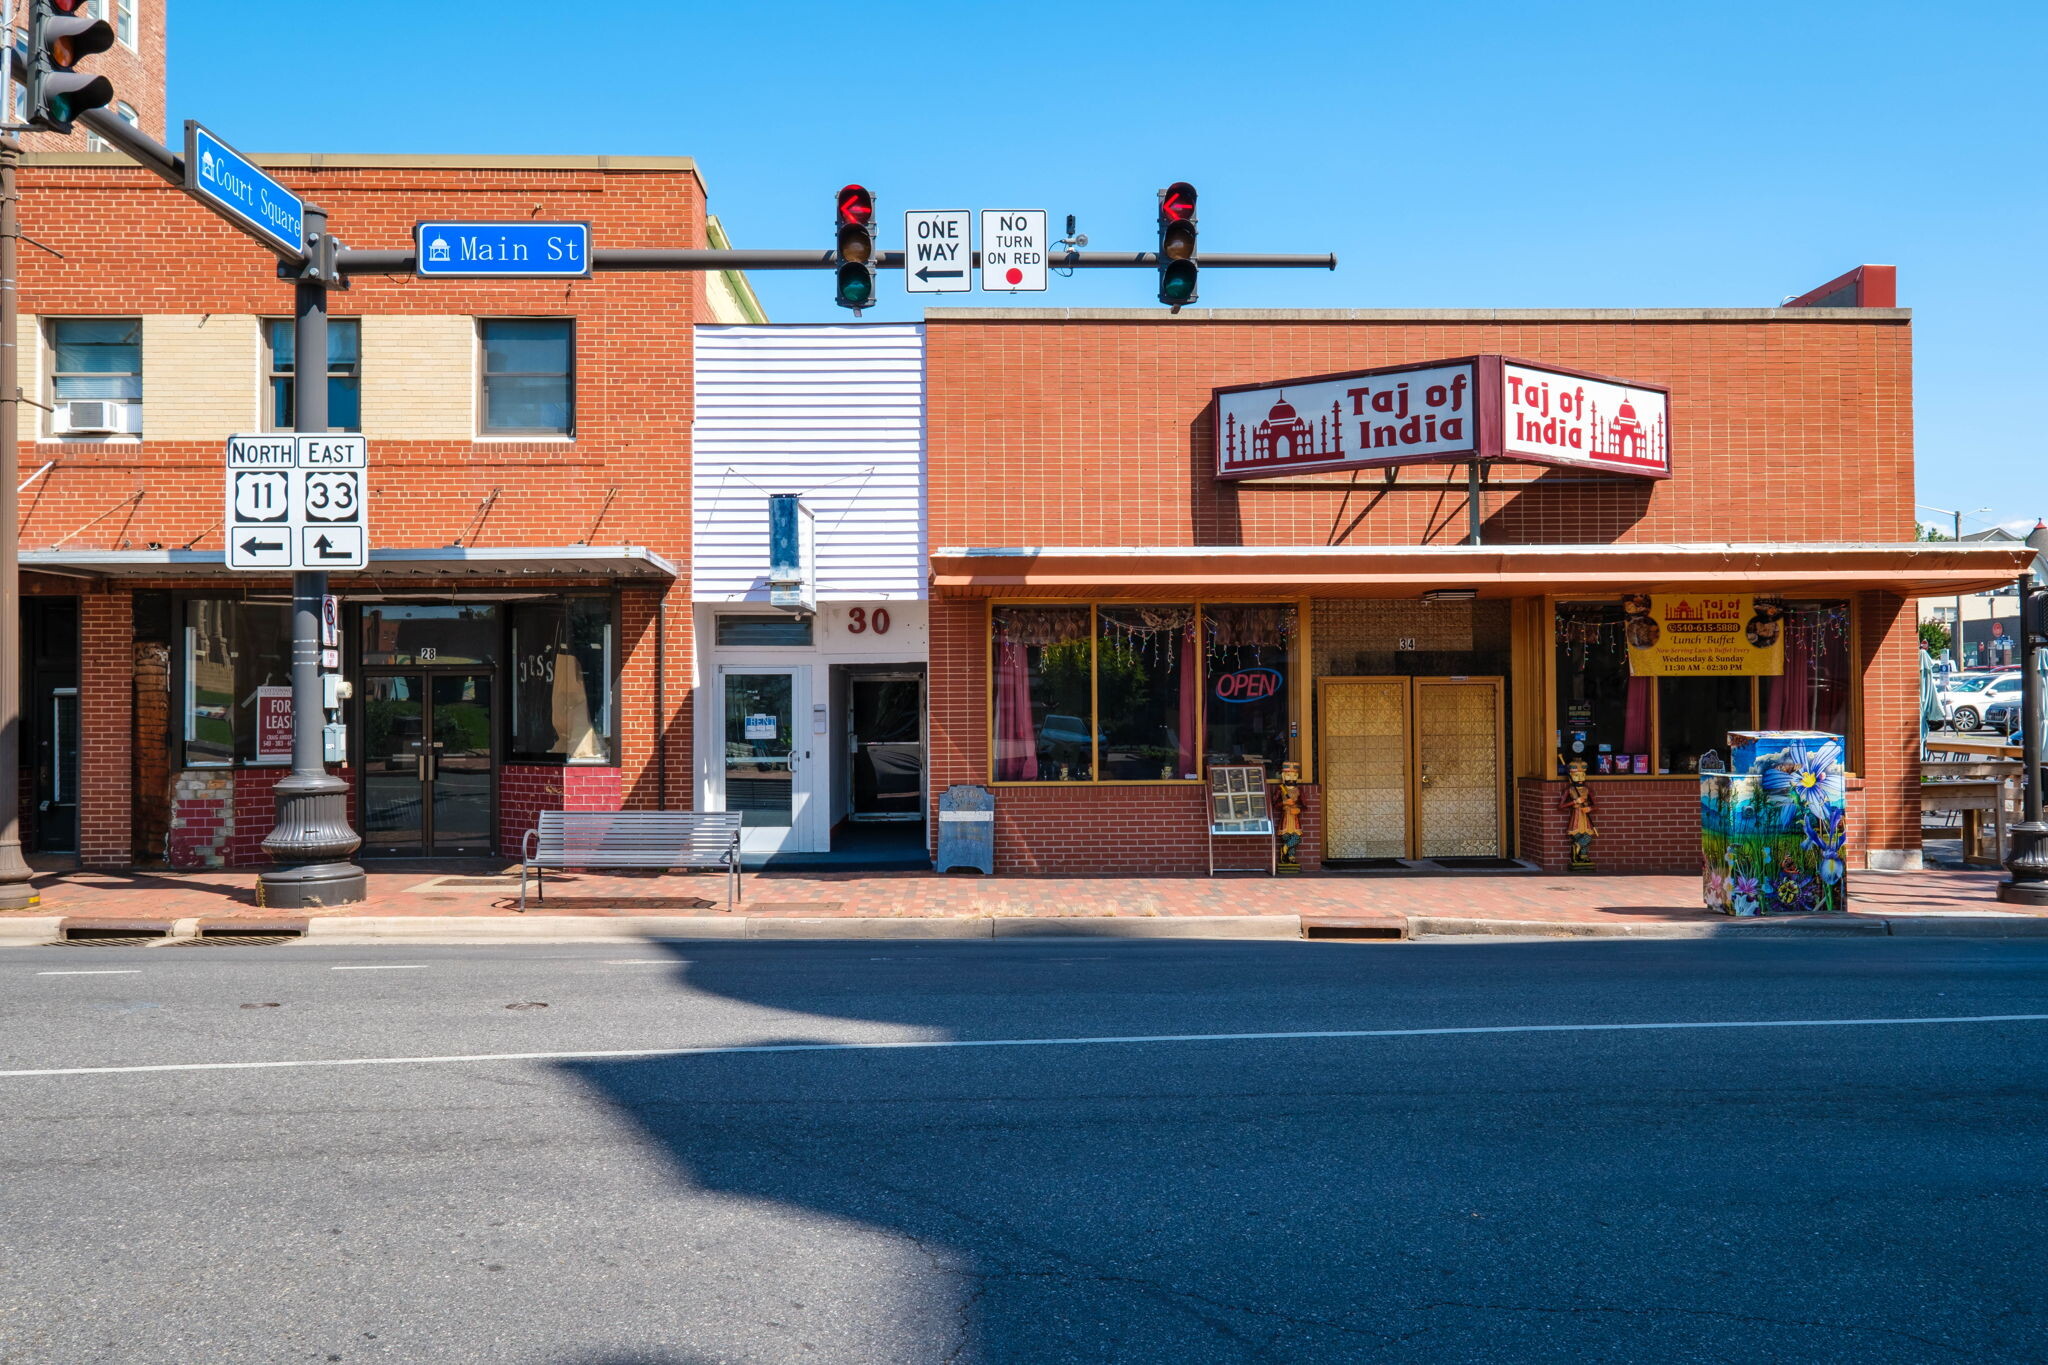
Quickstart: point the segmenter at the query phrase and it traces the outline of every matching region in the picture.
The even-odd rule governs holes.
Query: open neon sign
[[[1223,701],[1240,703],[1262,700],[1278,695],[1283,678],[1279,671],[1268,668],[1249,668],[1222,674],[1214,679],[1212,691],[1216,698]]]

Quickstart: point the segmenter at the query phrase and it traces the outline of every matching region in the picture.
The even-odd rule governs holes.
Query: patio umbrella
[[[1920,653],[1920,675],[1921,709],[1923,730],[1935,728],[1946,722],[1947,718],[1938,695],[1934,662],[1931,654],[1923,647]]]

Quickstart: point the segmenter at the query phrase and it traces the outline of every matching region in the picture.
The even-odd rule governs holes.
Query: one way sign
[[[905,288],[910,293],[966,292],[971,289],[971,212],[967,210],[909,211],[905,213]]]

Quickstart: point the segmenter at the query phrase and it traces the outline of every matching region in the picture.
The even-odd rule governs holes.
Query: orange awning
[[[1648,592],[1712,587],[1800,595],[1882,590],[1908,597],[1947,596],[2009,585],[2034,559],[2034,551],[2023,543],[1912,542],[1821,544],[1651,544],[1452,546],[1352,546],[978,547],[936,549],[932,553],[932,587],[936,597],[1232,595],[1414,597],[1433,589],[1470,588],[1489,598],[1564,593]]]

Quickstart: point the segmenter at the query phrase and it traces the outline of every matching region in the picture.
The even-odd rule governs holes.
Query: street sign
[[[184,189],[236,225],[253,234],[289,260],[304,259],[303,201],[195,121],[186,121]]]
[[[1047,261],[1048,239],[1047,211],[1041,210],[983,210],[981,216],[981,289],[993,292],[1043,292],[1047,287]]]
[[[577,278],[591,275],[590,225],[586,222],[540,222],[522,221],[426,221],[415,225],[416,273],[423,278]]]
[[[965,292],[971,290],[971,212],[967,210],[909,211],[905,213],[905,287],[911,293]]]
[[[225,531],[229,569],[276,572],[366,567],[367,559],[366,493],[367,443],[363,436],[334,434],[235,435],[227,441]]]

